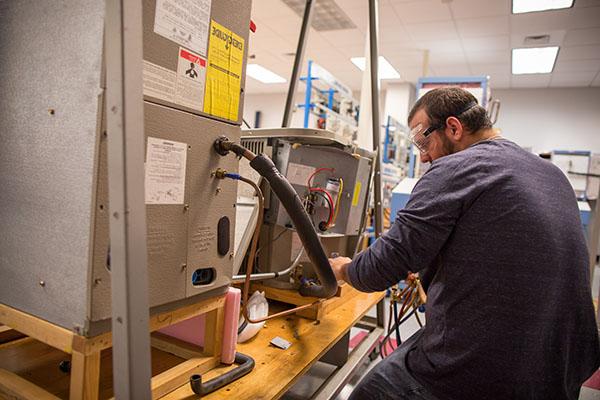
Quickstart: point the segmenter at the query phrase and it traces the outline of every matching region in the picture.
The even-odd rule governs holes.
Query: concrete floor
[[[287,393],[283,395],[282,399],[287,400],[291,400],[310,399],[320,386],[329,376],[335,372],[336,367],[318,361]],[[353,388],[366,373],[380,361],[379,358],[372,362],[367,362],[360,366],[357,372],[350,382],[345,386],[335,400],[347,400]],[[409,337],[420,328],[415,318],[411,318],[401,326],[401,336],[403,340]],[[596,390],[583,387],[580,394],[579,400],[600,400],[600,390]],[[595,298],[598,297],[600,286],[600,268],[596,267],[592,288],[592,292]],[[385,302],[385,320],[387,324],[387,320],[389,305],[389,301],[386,297]],[[352,327],[351,337],[360,331]],[[375,311],[373,308],[368,315],[375,316]]]

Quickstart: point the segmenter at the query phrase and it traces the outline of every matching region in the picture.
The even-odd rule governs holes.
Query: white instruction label
[[[154,24],[154,32],[164,37],[203,55],[206,56],[207,52],[208,34],[210,22],[211,0],[157,0]]]
[[[184,200],[186,165],[187,149],[188,147],[186,143],[176,142],[152,137],[148,137],[145,168],[145,200],[146,204],[183,204]]]
[[[143,94],[152,97],[170,102],[175,102],[175,91],[177,80],[177,75],[175,72],[145,60],[143,62]]]
[[[286,177],[291,184],[301,185],[304,186],[308,186],[307,182],[309,177],[315,170],[315,168],[310,166],[299,164],[289,162]]]
[[[201,111],[203,110],[204,94],[206,78],[206,59],[186,49],[180,48],[179,51],[177,73],[177,78],[176,97],[175,102],[181,105]]]

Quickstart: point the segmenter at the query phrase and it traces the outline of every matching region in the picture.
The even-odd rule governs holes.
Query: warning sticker
[[[211,6],[211,0],[157,0],[154,25],[154,32],[164,37],[203,55],[206,56]]]
[[[180,48],[179,51],[177,73],[177,82],[175,102],[181,105],[201,111],[203,110],[203,105],[206,74],[206,60],[193,52]]]
[[[212,20],[211,25],[208,53],[208,66],[204,104],[204,112],[233,121],[237,121],[240,95],[242,67],[244,50],[244,39]]]
[[[143,94],[152,97],[170,102],[175,102],[175,92],[177,77],[176,73],[173,71],[144,60],[143,63]]]
[[[354,192],[352,200],[352,207],[354,207],[358,205],[360,197],[362,183],[359,181],[357,181],[354,189]]]
[[[287,169],[286,177],[290,183],[298,185],[307,186],[310,175],[315,171],[314,167],[309,166],[290,162]]]
[[[146,204],[184,204],[184,198],[186,167],[187,147],[187,143],[176,142],[152,137],[148,137],[145,168],[145,200]]]

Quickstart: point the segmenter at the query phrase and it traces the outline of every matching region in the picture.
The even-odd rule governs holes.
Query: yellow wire
[[[332,226],[335,222],[339,211],[339,207],[341,199],[343,188],[343,180],[340,176],[339,180],[340,182],[340,186],[336,201],[335,210],[334,216],[332,222]]]

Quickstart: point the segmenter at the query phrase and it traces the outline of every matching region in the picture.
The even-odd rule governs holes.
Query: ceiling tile
[[[595,60],[579,60],[567,61],[559,60],[557,61],[553,72],[558,73],[572,73],[587,72],[592,71],[597,72],[600,68],[600,59]]]
[[[400,19],[404,24],[411,24],[438,21],[448,21],[452,19],[448,6],[440,2],[440,0],[418,0],[420,1],[393,4],[393,8]]]
[[[516,33],[527,33],[531,34],[538,33],[542,33],[545,31],[567,29],[571,18],[571,10],[556,10],[558,11],[535,12],[511,15],[510,18],[510,22],[511,32]]]
[[[586,46],[571,46],[561,47],[559,53],[558,57],[558,61],[565,60],[577,60],[596,59],[600,59],[600,45],[588,45]]]
[[[459,35],[463,38],[484,36],[505,35],[510,33],[509,16],[498,16],[494,17],[487,17],[463,19],[455,20]]]
[[[510,73],[504,73],[498,72],[496,73],[488,74],[490,77],[489,83],[492,90],[492,97],[494,94],[494,89],[506,88],[510,88],[511,77]],[[473,74],[476,75],[478,74]]]
[[[458,40],[459,38],[453,21],[444,21],[442,22],[437,22],[414,24],[406,24],[405,26],[411,38],[416,41],[436,41],[441,39],[446,40]]]
[[[289,7],[280,0],[261,0],[257,1],[253,1],[251,14],[252,18],[258,17],[264,19],[283,17],[289,17],[296,16],[295,12]]]
[[[365,55],[365,45],[357,45],[351,44],[353,45],[343,45],[337,46],[337,50],[349,58],[352,57],[361,57]]]
[[[294,40],[293,36],[288,36],[287,39],[271,30],[264,25],[260,30],[258,28],[255,34],[254,32],[250,38],[250,45],[251,49],[267,49],[275,54],[282,54],[288,52],[295,52],[296,48],[297,36]]]
[[[458,19],[467,18],[474,18],[492,16],[508,15],[510,12],[510,0],[454,0],[448,4],[452,11],[454,18]]]
[[[500,36],[481,37],[475,38],[466,38],[462,39],[465,53],[484,51],[504,50],[509,49],[509,36],[505,35]]]
[[[594,6],[600,6],[600,0],[577,0],[575,3],[574,8],[578,8]]]
[[[553,31],[547,30],[545,31],[530,31],[526,33],[521,32],[517,33],[512,33],[510,37],[510,42],[511,48],[522,47],[533,47],[556,46],[563,46],[564,40],[567,30],[557,30]],[[533,45],[525,44],[525,41],[528,36],[537,36],[539,35],[548,35],[549,37],[547,43],[538,45]]]
[[[429,62],[433,65],[446,65],[450,66],[463,65],[467,65],[467,59],[462,51],[458,52],[452,52],[448,53],[432,52],[429,57]]]
[[[432,65],[432,67],[435,72],[435,76],[442,77],[464,76],[468,76],[472,75],[468,66],[465,62],[464,64],[460,65]]]
[[[573,29],[592,28],[596,27],[600,27],[600,5],[595,7],[576,8],[571,11],[572,15],[570,19],[568,28]]]
[[[435,40],[433,41],[417,41],[413,42],[414,48],[424,50],[428,50],[431,52],[438,52],[442,53],[455,52],[462,52],[463,48],[460,40]]]
[[[399,67],[422,67],[424,59],[424,52],[419,50],[387,50],[382,46],[382,53],[393,65],[397,65]]]
[[[551,74],[534,74],[530,75],[511,75],[511,87],[515,88],[536,87],[548,87],[551,78]]]
[[[566,73],[553,72],[550,87],[572,87],[589,86],[594,79],[598,71],[592,71],[588,72]]]
[[[510,63],[504,64],[480,64],[470,65],[470,69],[472,74],[478,76],[483,76],[487,75],[492,76],[504,76],[510,79]]]
[[[596,44],[600,44],[600,28],[589,28],[587,29],[579,29],[569,30],[566,35],[564,42],[564,45],[569,46],[574,46]]]
[[[342,45],[360,45],[364,46],[366,38],[364,33],[357,29],[353,29],[349,30],[339,30],[326,32],[320,36],[333,45],[337,46]]]
[[[510,63],[510,51],[504,50],[498,50],[494,51],[466,51],[467,61],[471,64],[481,64]]]
[[[298,15],[294,15],[289,17],[281,17],[265,19],[261,18],[259,22],[255,21],[257,25],[257,33],[259,33],[263,28],[267,28],[272,31],[277,33],[279,35],[294,35],[297,37],[299,36],[301,27],[301,19]]]
[[[343,7],[343,3],[339,3],[348,17],[353,21],[357,28],[365,32],[368,30],[368,9],[366,6],[356,7]]]
[[[403,24],[394,9],[392,5],[388,4],[382,4],[380,1],[379,10],[379,25],[380,29],[384,29],[388,27],[392,27]],[[366,4],[365,6],[365,13],[368,12]]]

